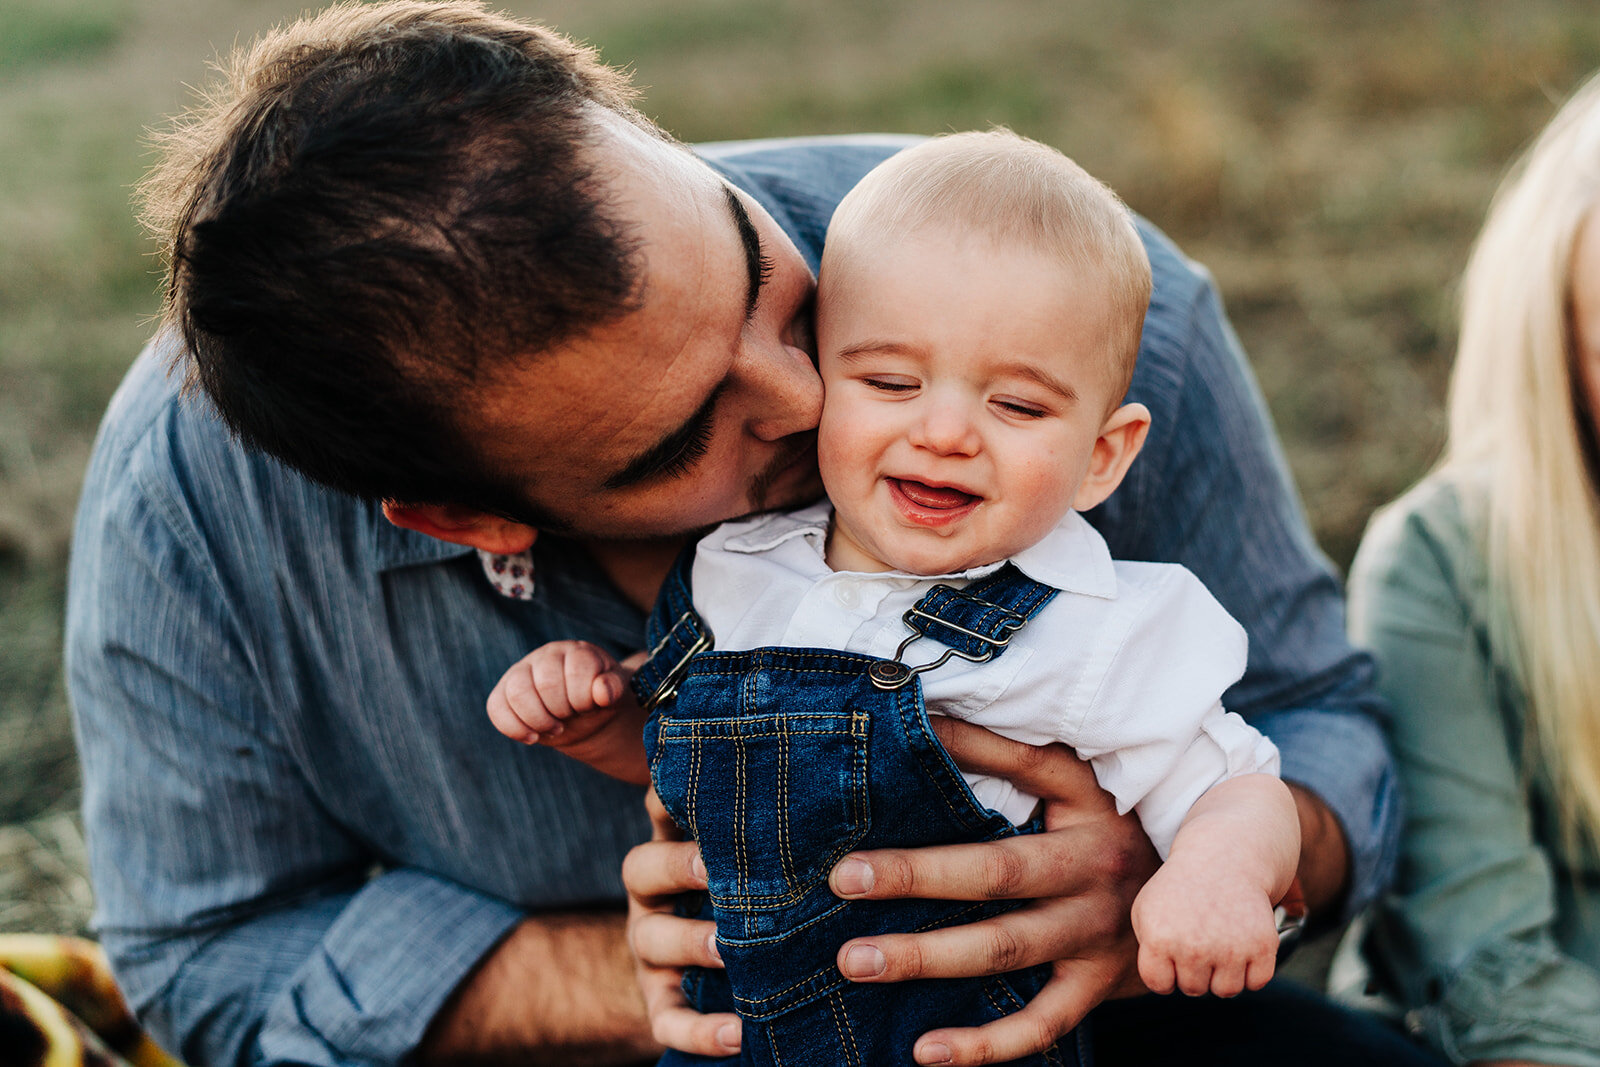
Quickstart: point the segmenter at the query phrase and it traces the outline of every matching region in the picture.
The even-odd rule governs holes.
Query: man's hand
[[[672,912],[675,895],[706,888],[706,873],[694,843],[686,842],[652,789],[646,798],[653,829],[652,841],[633,848],[625,859],[622,874],[629,898],[628,941],[636,961],[636,973],[655,1040],[669,1048],[709,1056],[737,1055],[741,1039],[741,1021],[733,1014],[701,1014],[690,1007],[680,987],[685,967],[722,967],[716,948],[714,922],[684,918]]]
[[[937,1030],[924,1034],[913,1047],[917,1063],[984,1064],[1009,1061],[1040,1051],[1072,1029],[1100,1000],[1146,992],[1137,972],[1137,947],[1128,918],[1134,897],[1158,865],[1157,856],[1134,815],[1118,816],[1112,798],[1099,787],[1091,768],[1064,745],[1029,746],[957,720],[933,716],[932,724],[949,753],[964,770],[1001,777],[1045,801],[1046,831],[987,843],[853,853],[839,862],[830,879],[835,893],[849,899],[927,898],[980,900],[1029,898],[1030,902],[1010,913],[977,923],[916,934],[883,935],[846,942],[838,956],[841,972],[853,980],[877,982],[1004,973],[1042,963],[1053,963],[1054,975],[1036,997],[1019,1012],[981,1027]]]
[[[911,897],[962,899],[1032,898],[1028,904],[995,920],[925,933],[861,938],[840,947],[840,971],[857,982],[1001,973],[1048,961],[1055,967],[1051,981],[1025,1009],[983,1027],[931,1031],[920,1038],[913,1051],[919,1063],[984,1064],[1012,1060],[1044,1048],[1075,1026],[1101,1000],[1147,992],[1137,973],[1137,946],[1129,923],[1132,901],[1158,865],[1156,853],[1133,815],[1119,816],[1088,765],[1062,745],[1034,748],[956,720],[935,716],[932,723],[948,751],[965,770],[1004,777],[1045,801],[1046,832],[993,843],[853,853],[835,867],[830,883],[841,897],[868,899]],[[718,967],[713,924],[672,914],[672,896],[707,884],[695,845],[683,841],[652,793],[650,800],[656,839],[631,851],[622,874],[630,896],[629,938],[655,1039],[670,1047],[713,1057],[737,1052],[739,1019],[732,1014],[701,1015],[689,1007],[679,986],[685,966]],[[1291,784],[1302,828],[1303,857],[1298,871],[1313,909],[1331,905],[1343,891],[1347,853],[1336,821],[1319,799]]]

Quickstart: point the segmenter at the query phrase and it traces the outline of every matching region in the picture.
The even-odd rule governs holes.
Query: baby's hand
[[[628,673],[608,652],[585,641],[568,640],[546,643],[517,662],[502,677],[486,700],[491,721],[503,735],[526,744],[543,743],[560,747],[587,738],[613,718],[610,714],[587,715],[617,706],[628,692]],[[573,722],[574,716],[585,716],[580,722]]]
[[[1230,998],[1245,989],[1257,990],[1264,986],[1274,973],[1278,943],[1272,903],[1259,886],[1226,870],[1202,870],[1170,860],[1158,870],[1135,899],[1131,919],[1139,944],[1138,965],[1141,978],[1152,991],[1165,994],[1177,989],[1192,997],[1209,993]]]

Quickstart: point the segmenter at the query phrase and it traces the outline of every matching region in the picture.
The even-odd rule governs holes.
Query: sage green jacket
[[[1565,847],[1551,808],[1549,784],[1537,768],[1524,767],[1521,742],[1526,698],[1513,652],[1491,642],[1487,572],[1470,512],[1471,489],[1446,475],[1433,475],[1378,515],[1368,529],[1349,578],[1352,637],[1372,650],[1381,666],[1380,686],[1394,710],[1391,738],[1405,795],[1406,815],[1395,886],[1379,903],[1365,950],[1381,989],[1402,1004],[1412,1027],[1457,1063],[1504,1058],[1600,1067],[1600,862],[1588,846]]]

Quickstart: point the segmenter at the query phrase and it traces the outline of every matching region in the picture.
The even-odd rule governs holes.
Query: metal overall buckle
[[[698,635],[675,665],[664,675],[655,689],[641,704],[641,709],[647,713],[653,711],[659,704],[676,696],[679,683],[687,672],[690,660],[697,655],[714,647],[713,635],[691,608],[680,616],[651,650],[649,658],[653,660],[671,641],[681,625],[692,622],[696,624]]]
[[[904,613],[902,618],[913,631],[898,647],[892,659],[875,663],[868,669],[868,676],[874,686],[880,690],[891,691],[903,687],[915,676],[938,668],[955,656],[974,662],[985,662],[993,657],[1028,620],[1020,613],[950,586],[936,586],[935,590],[942,589],[985,610],[999,613],[1001,618],[997,625],[998,634],[994,637],[973,631],[923,611],[915,605]],[[914,623],[914,619],[928,620],[989,646],[977,653],[970,653],[950,646],[936,661],[910,668],[901,661],[905,651],[914,642],[925,635]]]

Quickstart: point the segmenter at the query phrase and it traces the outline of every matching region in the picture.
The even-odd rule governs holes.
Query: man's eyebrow
[[[723,188],[732,218],[745,254],[749,282],[745,305],[745,317],[747,321],[752,317],[757,307],[761,288],[771,274],[771,262],[764,256],[759,236],[742,201],[732,187],[725,184]]]
[[[685,422],[630,461],[620,471],[606,479],[602,488],[613,490],[625,488],[640,483],[668,469],[699,441],[703,441],[708,436],[716,405],[727,384],[726,378],[716,386],[699,407]]]

